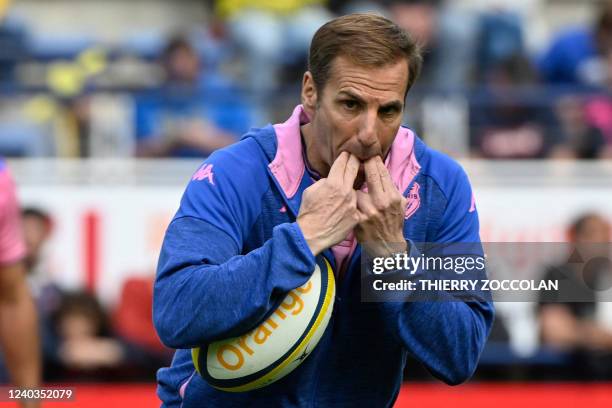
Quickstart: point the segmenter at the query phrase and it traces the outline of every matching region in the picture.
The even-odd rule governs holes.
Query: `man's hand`
[[[344,240],[349,233],[362,219],[357,207],[357,200],[356,191],[352,188],[359,169],[359,159],[347,152],[342,152],[334,162],[327,177],[318,181],[304,191],[301,205],[297,219],[298,224],[312,252],[315,256],[324,250]]]
[[[81,338],[79,339],[73,339],[65,341],[59,349],[59,355],[61,359],[66,365],[86,370],[92,370],[104,367],[115,367],[121,364],[124,357],[124,353],[123,349],[118,341],[110,338]]]
[[[368,193],[357,191],[357,207],[361,215],[362,219],[355,229],[357,239],[371,256],[388,256],[394,253],[407,250],[403,234],[404,214],[407,201],[397,189],[393,183],[391,177],[382,160],[378,155],[365,162],[366,181],[368,189]]]

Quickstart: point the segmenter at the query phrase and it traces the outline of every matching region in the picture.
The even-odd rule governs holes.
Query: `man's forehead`
[[[359,96],[354,94],[367,93],[375,94],[389,98],[403,100],[408,81],[408,67],[406,59],[399,59],[391,63],[378,67],[369,66],[358,64],[343,56],[338,56],[333,60],[328,80],[325,87],[335,94],[346,94]]]

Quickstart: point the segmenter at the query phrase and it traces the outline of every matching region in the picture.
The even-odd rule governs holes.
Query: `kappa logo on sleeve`
[[[409,218],[417,211],[420,206],[420,197],[419,192],[420,186],[416,181],[407,196],[407,204],[405,214],[405,219]]]
[[[474,195],[472,192],[471,201],[471,205],[469,211],[470,214],[476,210],[475,199]]]
[[[214,185],[214,181],[213,177],[214,175],[212,170],[214,165],[210,164],[204,164],[198,170],[192,177],[192,181],[201,181],[205,179],[207,179],[210,184]]]

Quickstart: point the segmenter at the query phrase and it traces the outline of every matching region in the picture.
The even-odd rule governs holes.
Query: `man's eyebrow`
[[[380,106],[381,109],[388,109],[390,108],[395,109],[399,111],[401,111],[403,106],[401,102],[396,100]]]
[[[338,92],[339,97],[340,96],[347,96],[358,101],[359,102],[363,104],[365,104],[365,102],[362,98],[355,94],[349,91],[345,90]]]
[[[360,103],[365,104],[365,102],[362,98],[351,92],[346,90],[345,90],[338,92],[338,96],[345,96],[353,99],[359,102]],[[403,106],[401,102],[398,100],[396,100],[383,105],[381,105],[381,109],[384,109],[393,108],[401,111]]]

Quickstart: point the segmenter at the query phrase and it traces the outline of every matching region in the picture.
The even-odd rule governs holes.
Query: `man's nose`
[[[366,111],[363,116],[361,125],[359,129],[358,136],[358,140],[365,148],[370,147],[377,142],[377,111]]]

